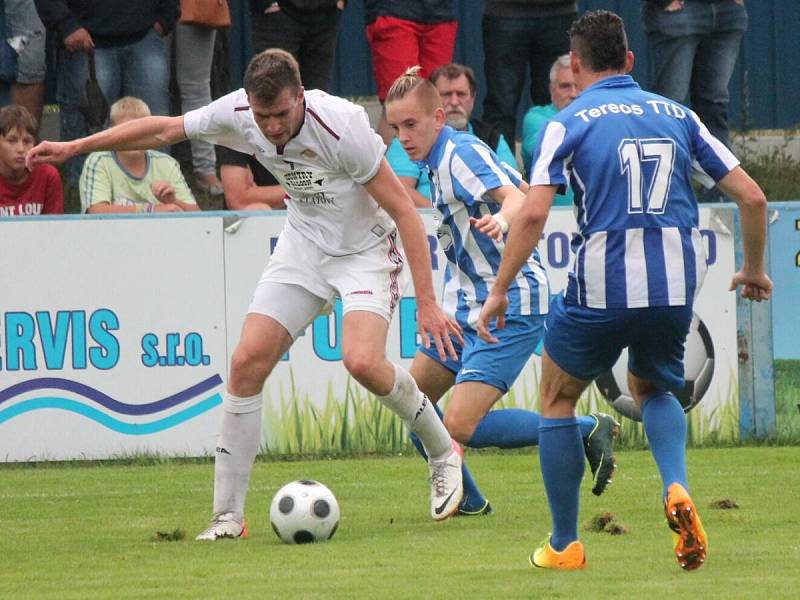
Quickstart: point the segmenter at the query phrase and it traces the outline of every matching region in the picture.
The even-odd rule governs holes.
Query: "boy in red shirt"
[[[26,170],[25,157],[28,151],[34,146],[37,127],[36,121],[24,107],[12,105],[0,108],[0,217],[13,216],[27,216],[43,214],[63,214],[63,191],[60,176],[56,168],[47,164],[38,165],[31,171]]]

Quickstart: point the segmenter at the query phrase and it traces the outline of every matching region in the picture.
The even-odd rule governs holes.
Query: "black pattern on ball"
[[[271,521],[271,526],[276,535],[277,535],[280,539],[281,535],[275,523]]]
[[[326,518],[330,513],[330,506],[326,499],[319,499],[314,502],[312,510],[313,515],[321,519]]]
[[[310,543],[314,542],[314,537],[309,531],[301,530],[294,534],[293,538],[296,544],[303,544]]]
[[[284,496],[279,502],[278,506],[279,510],[282,514],[289,514],[293,510],[295,502],[293,497],[289,496]]]
[[[316,481],[312,480],[299,480],[298,483],[308,486],[316,486],[320,484]]]
[[[335,524],[328,537],[328,541],[329,540],[333,537],[337,530],[339,525],[339,524],[338,520],[336,524]]]

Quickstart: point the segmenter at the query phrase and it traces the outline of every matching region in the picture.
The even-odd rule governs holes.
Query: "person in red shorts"
[[[0,217],[13,216],[30,216],[44,214],[63,214],[63,190],[60,177],[56,168],[48,164],[38,165],[29,172],[25,165],[25,158],[29,150],[34,146],[36,133],[38,128],[37,123],[28,110],[21,106],[11,105],[0,109]]]
[[[454,0],[407,0],[400,2],[393,0],[365,0],[366,24],[366,35],[371,52],[378,97],[382,105],[391,84],[411,66],[421,65],[420,77],[427,78],[439,66],[452,62],[457,30],[457,22],[455,17]],[[394,135],[383,113],[377,131],[388,146]]]

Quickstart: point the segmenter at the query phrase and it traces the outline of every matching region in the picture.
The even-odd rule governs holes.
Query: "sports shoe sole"
[[[676,558],[681,568],[687,571],[695,570],[702,566],[706,559],[708,544],[707,537],[693,502],[684,489],[678,484],[673,484],[668,492],[665,510],[668,524],[673,533],[675,544],[674,550]],[[677,492],[672,492],[676,485],[680,488]]]

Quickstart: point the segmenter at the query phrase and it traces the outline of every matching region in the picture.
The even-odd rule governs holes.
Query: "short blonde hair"
[[[416,93],[424,108],[429,114],[442,107],[441,98],[434,84],[427,79],[421,78],[418,73],[422,68],[418,65],[409,68],[399,77],[394,81],[387,94],[385,103],[405,98],[412,93]]]
[[[131,119],[136,119],[151,116],[151,112],[147,104],[142,100],[136,97],[126,96],[114,102],[110,108],[109,118],[111,125],[115,125],[126,118]]]

